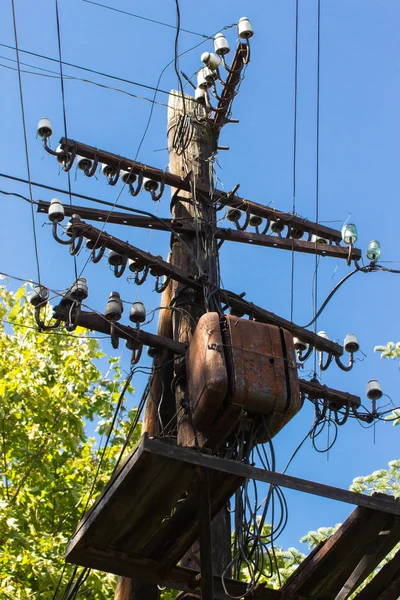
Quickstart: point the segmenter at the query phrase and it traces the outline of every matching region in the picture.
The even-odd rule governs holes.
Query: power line
[[[294,60],[294,108],[293,131],[293,155],[292,178],[292,213],[295,214],[296,210],[296,178],[297,138],[297,98],[298,76],[298,44],[299,22],[299,2],[296,0],[295,9],[295,37]],[[290,316],[290,321],[293,322],[294,314],[294,287],[295,267],[294,234],[293,236],[291,262],[291,283]]]
[[[64,61],[62,61],[62,65],[81,70],[118,81],[143,88],[162,93],[166,95],[170,95],[170,92],[160,89],[160,88],[137,82],[99,71]],[[59,60],[45,55],[21,49],[19,49],[19,52],[53,62],[59,63]],[[4,47],[11,50],[16,50],[16,47],[1,43],[0,42],[0,47]],[[195,46],[184,52],[182,55],[194,49],[205,42],[206,39]]]
[[[92,80],[68,75],[64,75],[64,80],[74,81],[78,81],[100,87],[100,88],[107,89],[111,91],[115,91],[136,99],[141,99],[164,107],[168,107],[168,104],[155,101],[150,98],[133,94],[122,89],[101,84]],[[45,72],[39,73],[32,71],[21,69],[21,73],[50,78],[51,79],[60,79],[60,74],[54,71],[26,63],[22,62],[19,64]],[[15,67],[14,67],[0,63],[0,67],[15,71],[19,70]],[[0,55],[0,59],[6,60],[12,62],[17,62],[16,60]]]
[[[197,265],[197,259],[193,254],[181,235],[177,232],[165,221],[156,214],[124,205],[119,205],[119,208],[137,214],[153,218],[159,221],[170,231],[173,236],[177,238],[186,249],[196,263]],[[116,204],[111,202],[72,192],[73,196],[106,206],[111,207],[111,210],[108,216],[109,217]],[[64,194],[68,194],[68,191],[62,189],[35,182],[31,182],[33,186],[58,192]],[[1,177],[27,184],[27,180],[6,174],[0,173],[0,177]],[[36,200],[31,200],[17,193],[6,192],[0,191],[2,193],[18,197],[33,204],[38,204]],[[122,187],[121,194],[123,189]]]
[[[57,30],[57,34],[59,57],[60,79],[62,100],[63,118],[65,137],[68,138],[66,108],[65,95],[64,82],[62,60],[61,33],[60,26],[59,11],[58,0],[55,0],[56,24]],[[71,184],[70,169],[68,168],[67,174],[69,197],[70,207],[72,213],[72,189]],[[76,253],[74,253],[73,256],[75,276],[75,279],[78,279],[77,264],[77,260]]]
[[[91,0],[82,0],[82,1],[92,5],[106,9],[115,12],[119,13],[142,20],[163,26],[168,28],[175,29],[175,26],[170,24],[153,19],[139,15],[135,14],[119,9],[109,6],[98,3]],[[186,33],[208,39],[207,35],[185,29],[181,29],[181,31]]]
[[[317,17],[317,69],[316,92],[316,178],[315,201],[315,221],[318,225],[319,211],[319,146],[320,124],[320,37],[321,11],[320,0],[318,0]],[[318,292],[318,275],[319,257],[316,253],[315,258],[314,287],[314,332],[317,336],[317,314]],[[316,372],[317,358],[317,352],[315,349],[314,356],[314,372]]]
[[[13,23],[15,42],[15,47],[17,60],[19,88],[20,102],[22,117],[25,151],[26,164],[28,177],[30,199],[33,200],[33,193],[32,189],[31,178],[27,132],[25,114],[24,100],[23,96],[22,79],[20,64],[19,48],[18,39],[16,18],[15,5],[14,0],[12,0],[12,7]],[[33,208],[33,204],[31,204],[31,212],[33,235],[36,260],[39,286],[41,284],[40,267],[37,238],[35,216]]]
[[[153,98],[153,106],[151,107],[147,123],[135,156],[135,160],[137,160],[140,151],[148,131],[151,121],[153,113],[154,107],[154,103],[158,92],[166,93],[170,96],[178,96],[177,94],[173,94],[173,92],[163,92],[159,88],[160,83],[163,76],[168,67],[174,63],[175,57],[163,68],[159,76],[156,86]],[[197,48],[202,45],[208,40],[204,39],[199,43],[178,55],[178,57],[181,57]],[[224,31],[231,28],[236,26],[236,24],[230,24],[232,25],[227,25],[213,34],[207,39],[213,39],[216,34],[220,31]]]

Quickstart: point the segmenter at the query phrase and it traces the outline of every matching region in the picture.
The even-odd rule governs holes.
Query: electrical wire
[[[80,70],[81,70],[124,83],[125,83],[164,94],[169,96],[170,94],[174,96],[180,97],[180,95],[171,93],[171,92],[149,85],[119,77],[117,76],[79,65],[63,61],[63,65]],[[19,49],[19,52],[49,61],[59,63],[59,60],[48,56],[30,51]],[[181,56],[191,51],[206,41],[206,40],[203,41],[182,53]],[[16,47],[2,43],[0,43],[0,47],[4,47],[12,50],[16,50]],[[174,61],[172,61],[166,66],[169,66]],[[150,100],[153,104],[155,102]],[[234,26],[232,25],[228,27]]]
[[[22,82],[18,37],[16,16],[14,0],[12,0],[12,10],[15,47],[18,70],[19,91],[24,140],[26,165],[28,177],[30,200],[33,201],[33,193],[31,181],[31,176],[29,154],[25,113]],[[35,216],[33,208],[33,204],[31,204],[31,213],[33,236],[36,262],[39,285],[41,284],[40,265],[36,227]]]
[[[60,80],[61,86],[62,106],[63,114],[64,136],[68,139],[66,108],[65,94],[62,57],[61,30],[60,26],[59,7],[58,0],[55,0],[56,25],[59,57]],[[71,184],[70,169],[68,169],[67,173],[69,201],[71,210],[72,214],[72,189]],[[76,252],[73,255],[75,279],[78,279],[77,260]]]
[[[370,272],[371,270],[366,267],[358,267],[349,273],[344,277],[336,284],[323,303],[310,322],[305,325],[299,327],[306,328],[312,325],[320,315],[331,299],[339,288],[351,277],[356,273],[360,271],[361,272]]]
[[[137,149],[135,160],[138,158],[141,149],[149,129],[152,118],[153,112],[154,103],[158,92],[161,91],[159,88],[160,83],[163,76],[168,67],[175,63],[175,56],[161,71],[157,81],[156,87],[154,88],[155,92],[153,98],[153,104],[150,110],[149,116],[143,133]],[[232,25],[227,25],[222,28],[218,30],[208,38],[203,40],[197,44],[186,50],[177,56],[179,58],[192,51],[202,45],[210,39],[213,39],[216,34],[220,31],[221,32],[236,26],[236,24],[230,24]],[[168,92],[162,92],[172,96],[179,97],[180,95]]]
[[[67,333],[59,332],[55,331],[41,332],[35,327],[22,324],[11,321],[4,319],[0,320],[4,324],[9,324],[15,328],[19,328],[21,327],[27,329],[33,330],[36,334],[41,335],[54,335],[73,338],[77,340],[82,340],[83,336],[79,335],[75,335],[71,333]],[[92,339],[109,339],[109,336],[99,336],[85,335],[85,338]]]
[[[172,235],[178,239],[192,257],[196,263],[197,259],[181,235],[177,232],[164,220],[156,214],[145,211],[128,206],[119,204],[119,208],[136,214],[150,217],[157,220],[170,231]],[[80,194],[72,192],[73,196],[106,206],[108,206],[112,209],[108,215],[109,218],[115,205],[115,201],[114,203]],[[64,194],[68,194],[68,191],[35,182],[31,182],[31,185],[45,189],[58,192]],[[0,173],[0,177],[24,183],[28,183],[27,180],[6,174]],[[19,194],[8,192],[3,192],[7,195],[12,195],[18,197],[34,204],[39,204],[37,201],[29,199]]]
[[[82,1],[92,5],[106,9],[129,16],[142,20],[163,26],[168,28],[175,29],[175,26],[170,24],[153,19],[145,17],[141,15],[134,14],[126,11],[109,6],[95,2],[91,0],[82,0]],[[182,32],[197,36],[208,39],[207,35],[181,28]]]
[[[320,15],[320,0],[318,0],[317,9],[317,57],[316,102],[316,176],[315,199],[315,223],[318,224],[319,214],[319,154],[320,132],[320,38],[321,40],[320,31],[321,18]],[[318,275],[319,257],[316,253],[315,258],[314,287],[314,328],[315,340],[317,337],[317,318],[316,318],[318,298]],[[317,351],[315,348],[314,353],[314,371],[316,374],[317,366]]]
[[[293,130],[293,152],[292,175],[292,213],[295,214],[296,210],[296,173],[297,145],[297,99],[298,77],[298,48],[299,26],[299,2],[296,0],[295,5],[295,37],[294,60],[294,107]],[[293,322],[294,314],[294,289],[295,267],[294,234],[292,238],[291,265],[291,281],[290,304],[290,321]]]
[[[86,512],[87,510],[94,491],[95,486],[104,460],[106,451],[121,407],[124,399],[125,394],[129,387],[132,379],[135,372],[135,368],[132,368],[129,374],[124,383],[116,405],[110,427],[108,431],[106,440],[101,455],[100,460],[95,473],[85,506],[82,512],[82,517]]]
[[[64,80],[81,82],[89,84],[108,90],[117,92],[133,98],[143,100],[159,106],[168,107],[168,104],[162,102],[154,101],[150,98],[134,94],[126,91],[120,88],[113,87],[96,82],[92,80],[68,75],[64,75]],[[60,79],[60,74],[54,71],[26,63],[22,62],[20,64],[30,68],[42,71],[44,73],[39,73],[31,71],[22,68],[21,73],[54,79]],[[17,71],[17,68],[0,63],[0,67],[15,71]],[[0,59],[7,60],[11,62],[18,62],[15,60],[0,55]]]

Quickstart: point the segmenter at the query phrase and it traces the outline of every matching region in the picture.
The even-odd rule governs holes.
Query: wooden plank
[[[398,550],[394,558],[384,565],[368,585],[355,596],[354,600],[397,600],[400,594],[400,550]]]
[[[198,499],[196,489],[194,487],[185,501],[180,504],[168,523],[159,531],[150,544],[143,548],[143,553],[162,562],[162,569],[167,571],[177,564],[184,554],[197,539],[199,535],[199,526],[197,516]],[[242,478],[231,476],[227,478],[226,474],[212,472],[208,475],[210,479],[211,515],[213,519],[243,482]]]
[[[357,507],[350,516],[342,525],[325,543],[302,570],[294,573],[284,586],[285,594],[296,593],[312,598],[323,598],[327,600],[334,600],[351,574],[357,566],[365,551],[365,547],[373,541],[381,530],[393,517],[384,513],[369,510],[363,507]]]
[[[366,549],[363,557],[340,591],[335,600],[346,600],[374,570],[400,540],[400,519],[395,519],[390,530],[382,530],[377,537]]]
[[[120,323],[113,323],[118,336],[123,339],[132,339],[154,348],[162,350],[166,348],[176,354],[184,354],[187,349],[185,345],[172,339],[147,332],[143,330],[124,325]],[[110,321],[102,314],[82,310],[77,320],[77,325],[90,330],[94,330],[105,334],[110,335]],[[69,309],[59,305],[54,308],[54,316],[66,322],[69,318]]]
[[[299,383],[301,392],[306,394],[309,398],[314,399],[322,398],[339,407],[349,404],[355,407],[359,407],[361,404],[361,398],[355,395],[328,387],[317,382],[301,379],[299,379]]]
[[[216,239],[227,241],[249,244],[256,246],[268,247],[277,249],[330,257],[335,258],[347,259],[349,252],[348,247],[323,243],[317,243],[306,240],[299,240],[288,237],[284,237],[259,233],[228,228],[217,228],[215,235]],[[352,260],[360,260],[362,252],[358,249],[352,249]]]
[[[214,119],[213,120],[213,124],[217,129],[221,129],[226,123],[227,114],[236,93],[236,88],[239,84],[241,80],[241,72],[244,66],[244,61],[248,51],[246,43],[239,43],[232,61],[228,75],[220,97]]]
[[[202,600],[214,600],[213,579],[212,548],[211,523],[211,510],[210,497],[209,474],[206,469],[196,466],[196,488],[198,500],[199,543],[200,547],[201,573],[201,596]]]
[[[324,256],[347,259],[349,251],[347,247],[329,244],[319,244],[304,240],[299,240],[290,238],[239,230],[231,228],[215,228],[215,239],[253,245]],[[188,222],[184,224],[170,219],[164,218],[157,219],[149,216],[141,216],[130,213],[90,208],[83,206],[64,204],[65,215],[70,217],[74,214],[79,214],[82,219],[123,225],[168,232],[172,230],[179,234],[193,236],[197,233],[194,225]],[[39,200],[37,212],[47,214],[50,202]],[[358,261],[361,257],[361,251],[357,249],[352,249],[352,259]]]
[[[144,452],[143,438],[133,453],[108,485],[94,505],[80,523],[67,547],[67,555],[78,563],[87,543],[94,544],[115,543],[123,548],[133,551],[143,543],[159,524],[170,512],[184,492],[192,475],[193,467],[176,464],[175,468],[168,460],[160,461],[155,456]],[[169,483],[171,478],[175,481],[173,487]]]
[[[400,515],[400,503],[390,497],[381,497],[367,496],[331,486],[259,468],[241,463],[212,456],[188,449],[166,445],[158,440],[150,440],[146,439],[144,443],[146,450],[180,461],[198,465],[246,478],[252,478],[258,480],[307,493],[377,510],[391,514]]]
[[[91,226],[82,221],[77,221],[73,224],[75,230],[91,240],[132,259],[137,259],[145,265],[157,267],[161,273],[172,278],[173,280],[197,290],[201,289],[208,283],[213,286],[206,278],[198,279],[186,271],[132,245]],[[239,295],[227,290],[219,290],[222,299],[229,306],[260,321],[282,327],[319,350],[331,353],[336,356],[342,356],[343,348],[337,343],[322,337],[250,302],[246,301]]]
[[[124,170],[131,170],[137,174],[142,172],[144,176],[159,182],[164,181],[166,185],[189,192],[191,191],[191,182],[184,178],[150,166],[82,143],[68,138],[61,138],[60,143],[61,148],[67,150],[74,145],[78,154],[92,160],[96,155],[100,161]],[[295,226],[338,243],[341,243],[341,232],[321,224],[312,222],[304,218],[274,209],[264,205],[253,202],[239,196],[230,194],[221,190],[213,190],[213,200],[239,209],[274,221],[279,220],[290,226]],[[197,182],[196,187],[197,193],[209,199],[210,192],[208,188]]]
[[[81,565],[107,572],[111,572],[122,576],[138,578],[142,581],[156,584],[184,591],[191,592],[200,584],[199,571],[181,567],[175,567],[168,573],[160,572],[158,562],[125,554],[112,548],[98,548],[88,547],[82,557]],[[245,595],[247,583],[225,578],[225,585],[230,595],[239,597]],[[219,576],[213,576],[214,596],[215,600],[231,600],[230,596],[226,595]],[[264,588],[259,596],[260,600],[278,600],[282,597],[280,591]],[[302,600],[296,596],[293,600]],[[67,563],[71,561],[67,557]]]

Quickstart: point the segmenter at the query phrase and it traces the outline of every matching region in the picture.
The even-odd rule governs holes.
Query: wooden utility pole
[[[179,191],[172,189],[172,198],[171,211],[174,224],[193,224],[196,229],[196,236],[189,236],[182,234],[179,238],[172,236],[171,263],[198,279],[205,275],[210,283],[219,287],[219,275],[218,252],[215,241],[216,213],[213,197],[212,159],[217,146],[217,132],[209,120],[201,119],[198,105],[193,98],[174,92],[169,96],[168,121],[168,147],[170,158],[169,169],[171,173],[189,179],[192,183],[190,192]],[[188,343],[199,318],[219,302],[219,298],[215,296],[215,288],[208,287],[201,292],[190,289],[179,283],[173,281],[172,288],[173,318],[173,336],[176,341]],[[203,442],[202,436],[193,429],[187,408],[189,400],[186,376],[183,361],[175,361],[175,395],[177,419],[177,444],[183,446],[201,446]],[[231,530],[228,509],[223,509],[214,519],[211,530],[212,562],[212,573],[221,575],[231,560],[230,545]],[[199,568],[199,546],[197,542],[181,561],[182,566]],[[211,190],[208,198],[197,192],[197,186]]]
[[[169,97],[168,120],[168,146],[170,158],[169,171],[192,182],[191,192],[172,189],[171,214],[174,225],[195,225],[196,235],[171,236],[171,249],[170,262],[200,281],[203,274],[214,286],[219,286],[218,254],[215,241],[216,213],[211,193],[208,199],[196,190],[196,186],[212,190],[212,158],[216,148],[217,132],[209,120],[198,120],[199,106],[191,96],[180,96],[175,90]],[[151,437],[160,433],[159,414],[159,404],[162,396],[163,413],[167,415],[176,414],[177,445],[188,446],[202,445],[202,436],[193,429],[187,408],[188,394],[184,359],[176,359],[173,374],[169,368],[157,371],[172,355],[165,349],[162,354],[153,361],[154,370],[147,399],[143,428]],[[210,302],[219,302],[214,289],[209,287],[201,293],[175,281],[171,281],[161,296],[161,306],[166,309],[160,311],[157,334],[188,344],[200,316],[211,308]],[[231,528],[228,510],[224,508],[214,520],[212,526],[212,555],[210,560],[213,574],[221,574],[231,560],[230,545]],[[115,600],[156,600],[159,595],[157,586],[143,585],[129,578],[119,577]],[[199,544],[195,543],[180,563],[196,570],[199,566]],[[171,385],[175,392],[174,398],[170,395]]]
[[[217,253],[213,233],[215,226],[215,209],[210,199],[203,198],[196,190],[197,185],[211,189],[213,179],[210,175],[212,168],[212,156],[216,149],[216,138],[214,130],[209,121],[198,121],[195,115],[195,109],[199,107],[192,97],[187,96],[181,97],[177,91],[169,96],[168,121],[168,147],[170,159],[169,170],[174,174],[191,180],[191,192],[186,192],[172,188],[172,219],[175,224],[184,223],[194,224],[196,229],[195,237],[182,234],[179,238],[172,236],[171,263],[198,280],[204,275],[214,284],[218,286]],[[173,315],[173,335],[175,340],[185,343],[190,342],[193,331],[201,315],[209,309],[207,297],[211,290],[196,291],[174,281],[172,287],[172,301],[175,309]],[[188,400],[185,370],[177,363],[175,367],[175,384],[177,419],[177,445],[194,446],[201,441],[192,427],[188,415],[187,404]]]

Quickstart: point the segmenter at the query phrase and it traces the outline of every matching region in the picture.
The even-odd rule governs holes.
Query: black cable
[[[299,22],[299,2],[296,0],[295,7],[295,40],[294,63],[294,108],[293,131],[293,154],[292,177],[292,196],[293,200],[292,205],[292,213],[295,214],[296,210],[296,170],[297,140],[297,98],[298,76],[298,44]],[[293,322],[294,312],[294,287],[295,265],[294,238],[294,234],[292,237],[291,276],[291,291],[290,314],[290,321]]]
[[[186,113],[185,98],[183,84],[181,75],[179,69],[179,54],[178,52],[179,36],[181,28],[181,22],[180,11],[179,0],[175,0],[176,10],[176,19],[177,19],[175,40],[174,47],[174,66],[175,72],[177,76],[180,88],[182,100],[183,110],[183,114],[184,120],[186,117]]]
[[[170,24],[135,14],[119,9],[109,6],[98,3],[91,0],[82,0],[82,1],[92,5],[106,9],[129,16],[163,26],[168,28],[175,29],[175,26]],[[208,39],[207,35],[196,32],[182,28],[181,31],[186,33]]]
[[[177,238],[186,249],[197,264],[197,260],[193,253],[180,234],[175,231],[169,224],[157,215],[155,214],[128,206],[119,204],[119,208],[133,213],[151,217],[159,221],[170,231],[173,236]],[[114,208],[116,204],[108,201],[98,199],[84,195],[72,192],[72,195],[79,198],[89,200],[89,201]],[[62,193],[63,194],[68,194],[68,191],[35,182],[31,182],[31,185],[45,189]],[[28,183],[27,180],[6,174],[0,173],[0,177],[24,183]],[[12,195],[23,199],[34,204],[38,204],[38,202],[27,198],[15,193],[5,192],[8,195]],[[112,209],[108,215],[109,219]]]
[[[123,78],[78,65],[64,61],[62,65],[67,66],[95,74],[107,78],[143,88],[162,93],[166,95],[173,95],[180,98],[180,94],[174,94],[168,91],[152,86],[133,81]],[[19,49],[20,52],[53,62],[59,63],[59,60],[48,56],[30,51]],[[189,52],[205,42],[207,40],[204,40],[181,54],[181,56]],[[17,48],[0,42],[0,47],[4,47],[13,50]],[[172,61],[166,66],[169,66],[174,61]]]
[[[62,53],[61,34],[59,13],[59,9],[58,0],[55,0],[56,23],[58,44],[59,60],[61,91],[62,98],[63,120],[65,136],[68,140],[66,109],[65,95],[64,82],[62,60]],[[72,191],[71,184],[70,169],[68,169],[67,173],[68,185],[69,199],[71,211],[72,214]],[[78,279],[77,260],[76,253],[73,254],[74,265],[75,279]]]
[[[151,88],[155,90],[153,98],[153,102],[145,128],[141,139],[136,153],[135,160],[136,160],[138,156],[148,131],[152,118],[155,100],[158,92],[167,93],[165,94],[177,97],[181,97],[180,95],[162,91],[159,88],[160,83],[163,76],[168,67],[174,63],[175,57],[163,68],[160,74],[155,88]],[[190,52],[195,49],[204,44],[208,39],[212,39],[219,31],[223,31],[236,26],[235,24],[225,26],[221,29],[220,29],[211,36],[178,55],[178,59],[179,58]]]
[[[32,188],[30,167],[29,152],[27,134],[23,93],[19,51],[15,6],[14,0],[12,0],[13,29],[14,27],[15,48],[17,61],[18,71],[19,90],[23,129],[25,150],[25,154],[29,188],[30,200],[33,201],[33,192]],[[40,266],[37,237],[36,229],[35,216],[33,208],[33,204],[31,204],[31,212],[33,235],[38,278],[39,285],[41,285]]]
[[[319,140],[320,118],[320,0],[318,0],[318,12],[317,17],[318,23],[317,27],[318,31],[317,36],[317,69],[316,92],[316,178],[315,201],[315,222],[318,226],[319,212]],[[315,258],[314,291],[314,329],[315,337],[317,337],[317,321],[316,317],[318,298],[318,274],[319,258],[316,252]],[[317,358],[317,352],[315,349],[314,354],[314,372],[316,372]]]
[[[336,284],[323,303],[311,321],[305,325],[299,327],[306,328],[313,324],[320,315],[333,296],[336,292],[342,285],[346,281],[353,275],[359,271],[363,272],[367,272],[365,268],[356,268],[344,277]]]
[[[126,392],[131,382],[133,376],[135,372],[135,369],[132,369],[125,381],[121,392],[117,402],[113,417],[107,436],[106,440],[96,472],[91,486],[86,504],[84,509],[82,513],[82,517],[86,512],[88,507],[97,481],[100,470],[104,460],[106,450],[107,450],[110,438],[120,409]]]
[[[164,107],[168,107],[168,104],[160,102],[154,101],[150,98],[130,93],[120,88],[113,87],[103,84],[101,84],[92,80],[68,75],[64,75],[64,80],[74,81],[78,81],[89,84],[112,91],[115,91],[136,99],[140,99]],[[55,79],[60,79],[60,74],[54,71],[26,63],[21,61],[21,65],[22,65],[45,72],[43,73],[39,73],[32,71],[21,69],[21,73],[50,78]],[[15,71],[19,69],[0,63],[0,67]],[[17,62],[16,60],[1,56],[0,58],[12,62]]]

